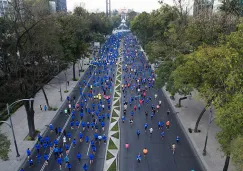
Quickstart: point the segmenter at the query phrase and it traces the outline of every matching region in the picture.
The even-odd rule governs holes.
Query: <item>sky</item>
[[[150,12],[159,8],[160,7],[160,3],[159,5],[158,0],[111,0],[111,10],[118,9],[132,9],[137,12],[144,12],[142,11]],[[100,11],[104,11],[105,13],[106,4],[106,0],[66,0],[67,2],[67,7],[68,11],[73,11],[74,8],[78,6],[81,6],[88,10],[88,11],[93,12]],[[187,6],[189,6],[185,4],[190,4],[191,8],[190,6],[189,13],[193,12],[192,11],[192,8],[193,0],[182,0],[183,3],[184,1],[184,5]],[[163,0],[163,2],[167,4],[171,5],[175,4],[172,2],[177,1],[178,3],[178,0]],[[214,0],[214,6],[216,9],[219,3],[218,0]]]
[[[128,9],[132,9],[137,12],[144,12],[142,11],[150,12],[153,10],[158,9],[160,6],[158,2],[158,0],[111,0],[111,10],[117,9],[121,9],[125,8]],[[67,7],[68,11],[73,11],[73,9],[77,6],[81,6],[88,10],[93,12],[98,10],[101,11],[105,11],[106,5],[106,0],[67,0]],[[173,4],[173,0],[165,0],[163,1],[169,4]]]

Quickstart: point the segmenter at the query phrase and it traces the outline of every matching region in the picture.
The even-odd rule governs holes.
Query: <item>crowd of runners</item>
[[[106,148],[107,134],[106,136],[105,129],[109,124],[110,118],[110,114],[115,77],[116,64],[118,55],[118,49],[120,44],[121,34],[119,33],[113,35],[108,39],[106,41],[96,57],[92,60],[91,64],[86,72],[84,77],[79,83],[79,95],[78,99],[74,94],[71,98],[68,96],[66,100],[66,107],[59,113],[63,119],[67,119],[67,123],[62,127],[58,126],[51,122],[49,126],[49,132],[44,136],[38,135],[38,140],[33,153],[29,148],[25,151],[28,158],[28,164],[30,168],[35,167],[35,165],[42,165],[41,170],[49,165],[52,157],[56,162],[56,168],[62,169],[66,168],[71,171],[73,166],[74,165],[82,163],[79,170],[84,169],[82,170],[86,171],[95,160],[97,146],[104,146],[101,148]],[[88,144],[88,153],[89,161],[82,162],[82,160],[86,154],[82,154],[76,146],[81,144]],[[75,148],[76,158],[75,160],[70,160],[69,152]],[[19,170],[22,171],[27,170],[26,167]]]
[[[144,123],[137,123],[140,124],[144,124],[144,131],[149,132],[149,136],[152,136],[154,129],[158,129],[160,131],[161,141],[164,139],[166,131],[169,131],[170,125],[170,120],[161,120],[157,123],[153,123],[153,125],[148,125],[148,119],[152,119],[158,115],[159,119],[162,115],[166,115],[161,112],[162,101],[158,97],[158,93],[149,93],[152,91],[159,92],[156,88],[155,81],[155,75],[154,71],[151,66],[147,61],[142,51],[140,51],[140,47],[137,42],[136,38],[131,34],[127,34],[124,39],[123,46],[123,65],[122,90],[123,114],[121,118],[122,123],[129,122],[130,126],[132,127],[135,121],[134,117],[139,117],[143,114],[146,116]],[[139,164],[142,158],[141,154],[142,152],[145,158],[149,150],[145,147],[137,154],[136,159]],[[175,153],[176,145],[180,139],[177,135],[174,142],[171,142],[170,148],[171,148],[173,154]],[[142,130],[136,129],[135,133],[139,139]],[[127,150],[129,147],[129,142],[126,142],[125,147]],[[171,113],[169,109],[167,109],[167,116]],[[140,113],[141,109],[144,109],[144,113]]]

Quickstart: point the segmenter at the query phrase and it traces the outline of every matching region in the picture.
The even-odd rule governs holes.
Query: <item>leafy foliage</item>
[[[11,142],[10,141],[6,135],[0,132],[0,158],[3,160],[7,160],[9,159],[8,154],[10,150],[10,146]]]

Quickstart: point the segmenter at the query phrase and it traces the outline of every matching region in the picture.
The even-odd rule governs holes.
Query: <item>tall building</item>
[[[56,10],[57,12],[64,11],[62,12],[67,12],[67,7],[66,0],[56,0]]]
[[[213,10],[214,0],[194,0],[193,9],[193,16],[196,17],[201,15],[205,15],[208,16],[212,15]]]
[[[0,0],[0,17],[2,17],[5,13],[8,7],[8,0]]]

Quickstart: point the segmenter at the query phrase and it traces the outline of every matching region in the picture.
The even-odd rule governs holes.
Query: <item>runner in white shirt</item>
[[[150,134],[151,136],[153,132],[153,130],[152,126],[149,130]]]
[[[157,94],[154,95],[156,100],[157,97]]]
[[[65,146],[66,142],[66,138],[67,137],[63,136],[63,146]]]

